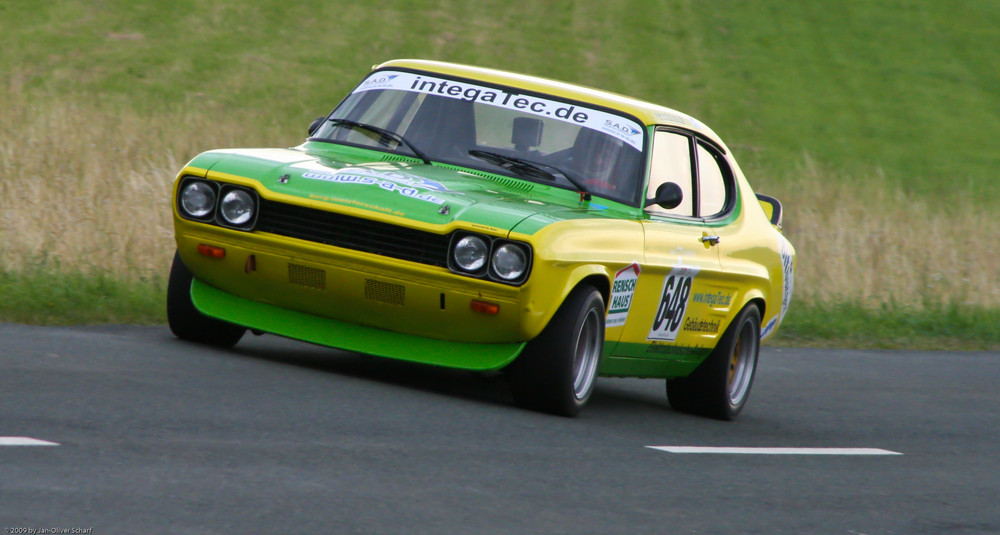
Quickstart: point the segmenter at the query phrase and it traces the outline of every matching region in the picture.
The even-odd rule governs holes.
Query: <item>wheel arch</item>
[[[534,317],[521,327],[529,340],[540,334],[552,320],[558,310],[574,291],[585,285],[592,286],[600,293],[605,305],[605,313],[610,299],[612,274],[609,274],[609,268],[600,264],[586,264],[577,266],[558,284],[551,280],[533,292],[532,300],[538,303],[552,303],[543,309],[536,310]]]
[[[591,274],[578,281],[569,292],[571,292],[577,288],[584,285],[590,285],[597,289],[603,298],[605,305],[605,311],[607,311],[608,304],[610,300],[611,284],[607,274]]]
[[[567,279],[560,296],[558,300],[560,306],[575,290],[584,285],[590,285],[599,291],[605,303],[605,311],[607,308],[611,291],[611,280],[614,276],[608,273],[608,267],[598,264],[578,266]],[[549,321],[554,313],[550,314]]]
[[[761,295],[756,295],[746,300],[746,302],[740,308],[737,314],[745,308],[750,305],[756,305],[760,313],[761,318],[764,318],[767,309],[766,302],[765,298]]]

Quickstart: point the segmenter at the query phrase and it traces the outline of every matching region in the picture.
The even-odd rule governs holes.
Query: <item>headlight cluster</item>
[[[241,230],[250,230],[254,225],[258,211],[258,198],[256,192],[248,188],[191,177],[184,177],[178,191],[178,211],[183,218],[205,222],[212,222],[221,226]]]
[[[449,268],[459,273],[479,278],[484,278],[508,284],[520,284],[526,280],[531,267],[531,250],[529,244],[472,233],[459,232],[452,237],[449,258]]]

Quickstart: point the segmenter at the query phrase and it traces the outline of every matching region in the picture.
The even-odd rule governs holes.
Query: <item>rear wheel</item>
[[[575,416],[589,400],[593,390],[604,342],[604,301],[602,295],[591,286],[580,286],[572,292],[540,335],[529,343],[524,352],[507,370],[512,392],[516,403],[530,409],[566,416]]]
[[[182,339],[222,347],[231,347],[240,340],[245,332],[245,328],[206,316],[196,309],[191,299],[191,287],[193,280],[193,275],[184,264],[177,253],[175,252],[167,288],[167,315],[170,328],[174,335]]]
[[[746,404],[755,374],[759,351],[760,329],[760,312],[756,305],[751,304],[744,308],[727,330],[714,350],[698,368],[688,377],[668,379],[666,383],[668,400],[674,409],[729,421],[736,417]]]

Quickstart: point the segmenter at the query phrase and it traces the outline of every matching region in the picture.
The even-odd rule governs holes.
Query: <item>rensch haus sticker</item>
[[[611,302],[606,322],[606,327],[617,327],[625,324],[634,295],[640,268],[636,262],[617,272],[613,282],[611,297]]]

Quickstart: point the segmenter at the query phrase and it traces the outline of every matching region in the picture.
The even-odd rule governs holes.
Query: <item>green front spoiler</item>
[[[446,341],[399,333],[316,316],[246,299],[224,292],[195,279],[192,284],[191,295],[194,305],[203,314],[245,327],[334,348],[421,363],[478,371],[497,370],[512,362],[522,351],[527,342],[500,344],[483,344]]]

